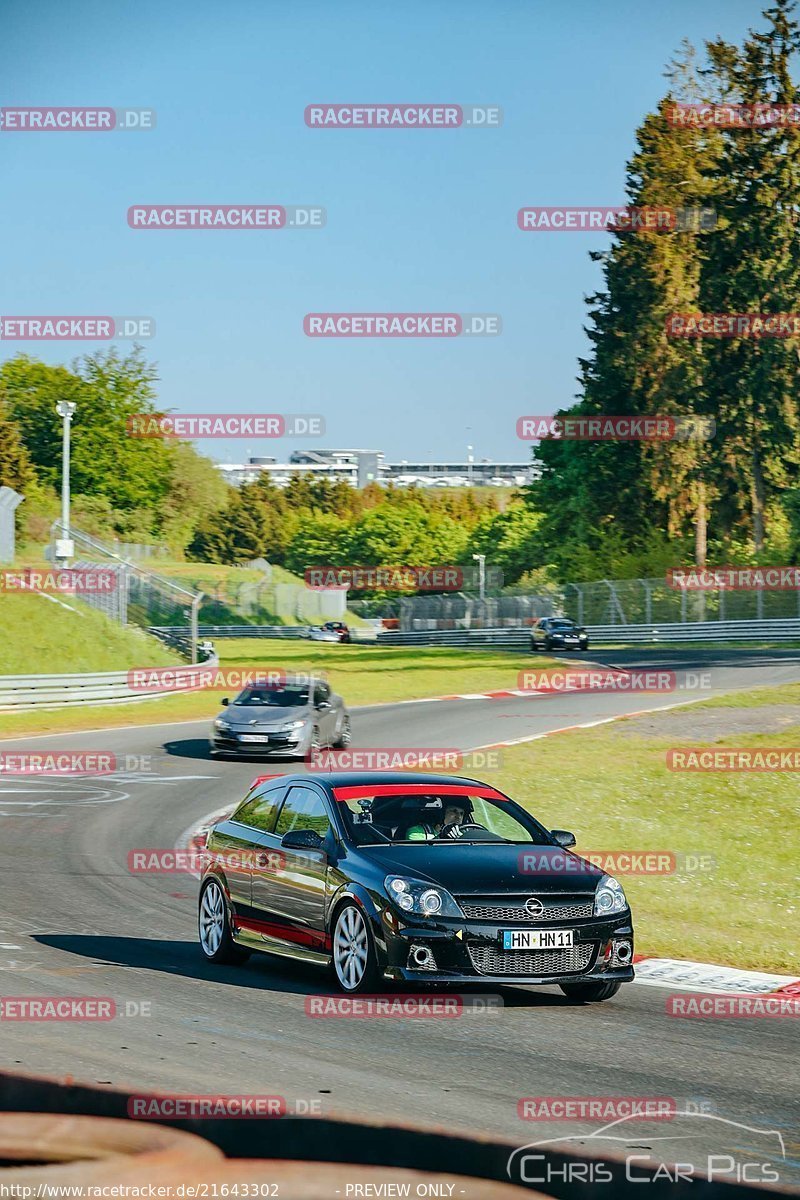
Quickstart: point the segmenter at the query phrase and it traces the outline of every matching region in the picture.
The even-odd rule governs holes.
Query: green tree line
[[[58,515],[62,457],[62,424],[55,407],[61,399],[76,403],[72,432],[71,479],[73,525],[93,535],[164,544],[178,557],[232,565],[261,557],[301,575],[308,566],[430,566],[471,563],[473,553],[485,553],[490,564],[503,570],[507,583],[521,579],[532,559],[540,517],[528,508],[521,495],[469,489],[435,491],[370,485],[360,491],[344,483],[298,475],[282,490],[264,476],[239,488],[229,487],[211,461],[185,442],[128,436],[128,419],[137,414],[162,415],[157,393],[157,369],[138,348],[125,356],[114,350],[85,355],[69,367],[51,366],[21,354],[0,365],[0,481],[24,493],[27,501],[17,510],[23,541],[44,542],[51,522]]]
[[[798,407],[799,338],[684,339],[667,335],[667,318],[676,313],[800,313],[800,127],[797,123],[748,128],[682,126],[670,119],[676,103],[794,105],[800,97],[790,69],[800,43],[794,0],[778,0],[764,12],[765,29],[748,33],[739,47],[719,39],[707,43],[702,58],[687,43],[669,67],[664,98],[638,129],[636,149],[627,167],[627,198],[632,206],[711,208],[716,214],[716,226],[706,231],[613,233],[611,249],[591,254],[602,270],[602,287],[587,299],[589,352],[580,362],[579,391],[570,414],[625,414],[712,418],[717,428],[713,438],[648,442],[544,440],[536,449],[543,471],[526,496],[530,509],[543,514],[536,565],[555,564],[558,574],[575,579],[658,573],[675,562],[779,561],[800,550],[800,411]]]

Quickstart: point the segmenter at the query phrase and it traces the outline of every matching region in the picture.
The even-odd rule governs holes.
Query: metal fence
[[[790,620],[800,617],[800,592],[795,590],[735,590],[728,588],[695,592],[670,587],[664,578],[655,577],[616,581],[571,582],[532,594],[506,594],[482,599],[465,593],[395,598],[384,603],[359,601],[348,606],[365,615],[376,616],[395,623],[401,631],[528,627],[540,616],[566,615],[587,626],[632,626],[642,624],[683,624],[734,621]]]
[[[616,581],[605,580],[585,583],[569,583],[562,586],[563,609],[580,624],[609,626],[660,623],[690,623],[713,621],[792,619],[800,616],[800,591],[759,589],[747,591],[722,588],[706,591],[690,591],[670,587],[664,578],[655,577]]]
[[[80,599],[86,604],[124,625],[132,623],[146,629],[153,626],[190,627],[196,622],[202,593],[183,587],[172,580],[141,567],[135,563],[121,557],[112,546],[81,531],[70,528],[69,535],[82,556],[72,563],[73,568],[102,570],[114,576],[115,586],[108,591],[80,592]],[[63,528],[59,520],[51,526],[51,542],[47,557],[55,559],[55,539],[63,534]]]

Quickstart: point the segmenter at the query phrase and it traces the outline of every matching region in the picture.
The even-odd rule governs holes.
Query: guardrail
[[[131,687],[129,672],[107,672],[92,674],[26,675],[0,677],[0,712],[55,709],[65,706],[127,703],[155,699],[182,692],[196,690],[198,672],[218,666],[218,660],[213,658],[195,666],[178,666],[174,668],[153,668],[154,671],[175,670],[175,685],[169,684],[148,688],[146,692]]]
[[[309,639],[310,631],[318,626],[230,625],[202,625],[198,626],[198,637],[203,638],[268,638],[298,640]],[[355,628],[351,626],[350,631],[351,642],[374,642],[377,636],[374,629]],[[185,638],[188,636],[186,629],[160,626],[151,626],[148,631],[163,640],[172,635],[178,634]]]
[[[712,621],[691,623],[660,623],[628,625],[590,625],[586,627],[591,641],[595,643],[668,644],[672,642],[781,641],[800,641],[800,618],[784,619]],[[384,645],[452,646],[456,647],[489,646],[512,648],[528,648],[530,638],[530,626],[519,626],[511,628],[431,629],[375,632],[371,629],[350,628],[351,641],[360,643],[375,642]],[[268,638],[297,640],[308,638],[310,626],[218,626],[204,625],[199,628],[200,636],[214,638]],[[161,637],[168,632],[168,627],[153,627],[150,631]]]
[[[723,642],[732,641],[800,641],[800,618],[781,620],[745,621],[719,621],[687,623],[586,626],[590,641],[596,643],[664,644],[697,641]],[[530,642],[530,627],[521,628],[387,631],[378,633],[378,643],[387,645],[474,646],[485,645],[527,648]]]

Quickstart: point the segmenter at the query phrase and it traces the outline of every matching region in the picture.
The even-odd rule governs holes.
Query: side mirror
[[[576,845],[576,839],[575,834],[569,831],[556,829],[551,831],[551,835],[557,844],[564,848],[570,848]]]
[[[226,708],[229,704],[229,699],[226,697],[221,700],[221,705]]]
[[[309,829],[298,829],[286,833],[281,840],[281,846],[287,849],[300,850],[318,850],[322,848],[323,844],[323,840],[317,832]]]

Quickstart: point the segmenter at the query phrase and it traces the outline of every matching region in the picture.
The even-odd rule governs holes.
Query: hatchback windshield
[[[244,706],[268,706],[286,708],[299,707],[307,704],[309,692],[307,687],[256,687],[244,689],[233,703]]]
[[[433,792],[426,795],[383,795],[344,800],[341,804],[345,819],[354,841],[358,844],[433,842],[448,844],[453,842],[480,843],[494,842],[547,844],[551,841],[545,830],[526,815],[521,819],[511,811],[509,801],[496,801],[477,795],[440,795]]]

